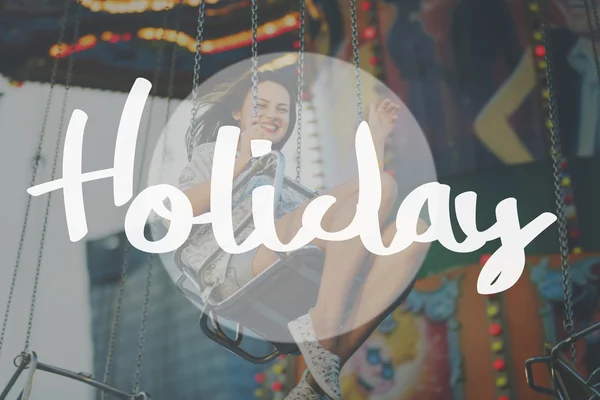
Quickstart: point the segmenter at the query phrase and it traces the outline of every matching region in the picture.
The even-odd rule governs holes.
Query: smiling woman
[[[263,71],[259,74],[260,90],[257,106],[260,121],[255,120],[253,114],[250,72],[233,82],[221,85],[213,92],[206,95],[199,103],[208,108],[186,136],[188,159],[191,159],[195,148],[201,144],[215,143],[217,138],[218,130],[221,126],[238,126],[244,131],[259,122],[273,142],[273,149],[281,149],[286,143],[293,131],[296,121],[296,89],[289,84],[293,81],[282,72]]]

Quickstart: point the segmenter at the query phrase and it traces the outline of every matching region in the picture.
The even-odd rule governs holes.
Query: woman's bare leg
[[[340,363],[342,367],[371,335],[383,320],[399,305],[398,301],[415,277],[427,253],[429,244],[413,243],[410,247],[399,253],[387,256],[372,256],[373,263],[357,300],[354,304],[350,314],[344,324],[345,333],[339,336],[334,352],[340,357]],[[390,224],[385,228],[382,236],[384,244],[388,247],[396,232],[395,224]],[[317,390],[320,391],[313,377],[309,374],[307,379],[310,385]],[[421,220],[417,231],[422,234],[428,227]]]
[[[310,201],[310,200],[284,216],[277,222],[275,226],[278,237],[282,243],[289,243],[297,233],[302,225],[302,217],[304,212]],[[322,226],[326,229],[325,227],[331,224],[332,220],[344,199],[350,198],[356,196],[359,190],[359,185],[358,178],[354,178],[323,193],[332,196],[338,199],[336,203],[332,205],[323,218]],[[274,252],[262,245],[257,250],[253,263],[252,269],[255,276],[270,266],[279,258]],[[325,249],[327,243],[319,239],[315,239],[310,243]]]
[[[339,384],[340,358],[335,354],[340,326],[347,303],[350,290],[367,254],[359,236],[343,242],[325,242],[320,244],[325,250],[323,273],[316,306],[311,314],[302,316],[290,322],[288,326],[304,357],[311,372],[319,387],[332,399],[341,399],[341,390]],[[353,195],[342,199],[336,197],[337,201],[329,210],[321,222],[322,228],[331,232],[345,229],[354,219],[358,202],[358,191]],[[396,182],[389,174],[381,176],[382,198],[379,210],[380,222],[386,219],[395,201],[397,190]],[[281,242],[289,242],[302,226],[302,213],[305,206],[280,220],[278,235],[281,231],[285,235],[280,237]],[[258,273],[269,266],[277,258],[273,252],[262,246],[258,250],[253,265],[253,272]]]
[[[339,243],[332,241],[327,243],[324,268],[317,302],[311,314],[317,336],[325,348],[335,350],[343,318],[349,299],[349,294],[364,262],[369,253],[364,246],[360,237],[356,237]],[[382,199],[379,211],[380,224],[387,219],[396,199],[397,190],[396,183],[390,175],[382,174]],[[348,199],[336,214],[331,225],[328,230],[333,231],[340,231],[350,224],[355,216],[358,197],[353,199]]]
[[[355,353],[390,312],[390,306],[395,303],[408,287],[416,276],[424,260],[430,244],[414,243],[402,252],[386,256],[375,256],[374,260],[360,295],[344,325],[347,332],[340,336],[336,352],[340,357],[342,366]],[[386,227],[383,236],[384,242],[388,247],[396,232],[395,224],[391,224]],[[421,220],[416,232],[424,233],[428,226]]]
[[[367,254],[361,239],[357,237],[343,242],[327,242],[317,239],[313,243],[318,245],[325,249],[326,254],[322,280],[317,303],[312,313],[315,330],[322,346],[329,350],[334,350],[337,342],[336,337],[340,327],[348,292]],[[337,201],[328,211],[322,222],[323,229],[332,232],[341,230],[348,226],[354,218],[358,199],[358,182],[352,180],[325,193],[336,197]],[[283,242],[289,242],[302,226],[302,214],[307,205],[303,205],[278,221],[276,227],[279,238]],[[385,220],[394,204],[396,195],[396,183],[390,175],[382,173],[382,200],[379,212],[380,222]],[[256,275],[269,266],[278,258],[272,251],[260,245],[253,263],[253,273]]]

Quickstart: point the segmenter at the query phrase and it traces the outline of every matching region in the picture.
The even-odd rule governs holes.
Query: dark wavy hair
[[[249,71],[237,80],[219,86],[213,91],[199,100],[199,109],[207,108],[194,122],[193,127],[186,133],[186,140],[188,159],[190,159],[194,149],[199,145],[216,141],[219,128],[228,125],[237,126],[238,122],[233,117],[233,112],[241,110],[245,99],[252,88],[252,75]],[[275,150],[281,150],[293,132],[296,121],[297,87],[293,84],[294,80],[291,74],[281,69],[273,71],[267,70],[258,73],[258,83],[269,81],[280,85],[286,89],[290,96],[289,123],[287,131],[282,139],[271,147]]]

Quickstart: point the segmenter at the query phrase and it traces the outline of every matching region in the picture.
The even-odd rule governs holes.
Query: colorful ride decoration
[[[558,254],[540,257],[528,257],[526,270],[516,285],[504,293],[492,296],[481,296],[476,291],[476,283],[480,268],[478,264],[457,268],[420,280],[405,302],[386,319],[344,367],[341,380],[345,400],[473,400],[486,399],[509,400],[542,400],[548,398],[531,390],[525,381],[524,364],[526,359],[544,353],[545,343],[555,343],[566,336],[562,327],[563,311],[563,293]],[[580,330],[600,320],[600,254],[580,254],[572,257],[571,271],[574,287],[574,307],[576,330]],[[585,376],[600,366],[600,337],[590,337],[577,346],[578,369]],[[549,386],[551,380],[547,370],[535,370],[539,385]],[[306,367],[299,357],[296,373],[298,379]]]

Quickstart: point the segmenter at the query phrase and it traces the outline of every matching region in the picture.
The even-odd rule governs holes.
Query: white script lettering
[[[484,266],[479,276],[477,289],[480,294],[499,293],[514,285],[523,272],[525,260],[525,247],[557,219],[552,213],[543,213],[521,229],[516,200],[512,198],[503,200],[496,206],[496,223],[481,233],[476,226],[476,205],[477,195],[473,192],[461,193],[455,200],[457,221],[467,237],[459,244],[453,234],[450,216],[450,187],[436,182],[427,183],[417,188],[404,199],[396,215],[397,232],[389,247],[384,246],[381,236],[378,213],[381,201],[381,177],[371,133],[366,122],[362,122],[357,129],[355,141],[359,183],[359,197],[356,214],[351,224],[340,232],[325,232],[321,226],[323,217],[336,200],[333,196],[323,195],[313,200],[306,208],[302,216],[302,226],[296,236],[287,244],[281,243],[275,230],[274,207],[274,186],[265,185],[255,189],[252,194],[255,229],[241,246],[236,243],[232,226],[232,196],[235,155],[240,133],[240,128],[230,126],[220,127],[215,150],[212,174],[210,211],[194,218],[188,198],[178,188],[162,184],[145,188],[133,201],[128,209],[124,224],[126,235],[133,246],[148,253],[166,253],[176,250],[185,242],[194,224],[211,223],[216,241],[224,251],[234,254],[246,252],[262,244],[274,251],[292,251],[301,248],[316,238],[333,241],[342,241],[359,236],[368,251],[377,255],[390,255],[400,252],[415,242],[427,243],[437,240],[446,248],[454,252],[465,253],[479,250],[486,242],[500,238],[502,244]],[[124,206],[133,196],[133,178],[136,143],[141,117],[151,86],[147,80],[138,77],[133,86],[122,113],[117,136],[113,168],[85,173],[81,172],[83,139],[87,116],[82,110],[74,110],[66,134],[63,162],[63,178],[28,188],[28,194],[38,196],[62,188],[70,240],[74,242],[86,237],[87,229],[82,183],[112,177],[115,206]],[[167,234],[159,240],[151,242],[143,234],[144,227],[152,211],[170,222]],[[427,203],[431,224],[425,233],[417,234],[416,229],[421,211]],[[255,140],[252,144],[253,157],[270,152],[270,142]],[[167,197],[171,203],[171,210],[167,210],[162,203]]]

